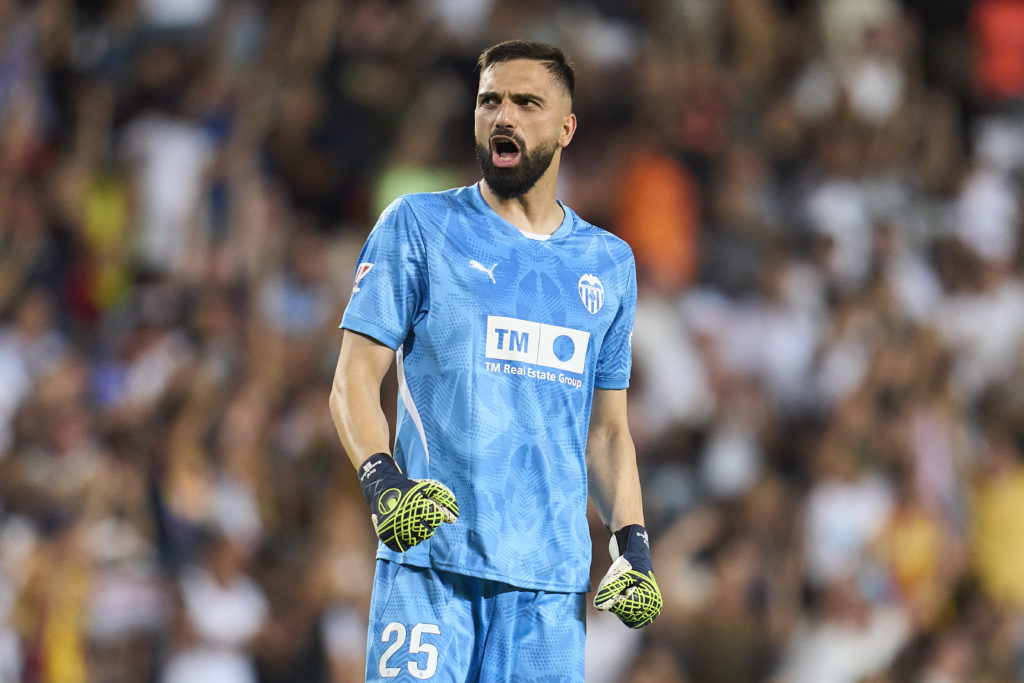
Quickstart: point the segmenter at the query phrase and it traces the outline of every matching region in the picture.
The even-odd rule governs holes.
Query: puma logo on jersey
[[[476,260],[470,260],[468,264],[470,268],[480,271],[488,275],[492,283],[496,283],[496,281],[493,272],[498,264],[497,262],[488,269]]]

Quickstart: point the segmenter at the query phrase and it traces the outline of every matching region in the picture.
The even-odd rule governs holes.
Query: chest
[[[567,239],[543,242],[525,239],[491,240],[470,238],[449,240],[431,256],[429,265],[431,310],[443,310],[456,317],[470,316],[479,319],[489,316],[499,316],[525,320],[540,324],[561,326],[599,334],[608,328],[618,308],[621,285],[616,264],[598,250],[588,248],[586,242]]]

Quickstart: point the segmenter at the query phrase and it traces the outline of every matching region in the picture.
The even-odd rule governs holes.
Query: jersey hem
[[[384,344],[393,350],[397,350],[403,341],[400,337],[383,327],[377,324],[354,315],[344,317],[340,327],[346,329],[369,336]]]
[[[592,587],[588,578],[583,588],[561,584],[538,582],[525,582],[512,580],[508,576],[494,572],[483,571],[446,563],[416,561],[403,556],[403,554],[395,553],[385,548],[381,548],[376,555],[376,559],[382,559],[400,564],[443,571],[466,576],[499,582],[524,590],[543,591],[559,593],[585,593],[590,592]]]
[[[594,381],[595,388],[606,389],[626,389],[629,385],[629,378],[613,377],[603,377],[595,376]]]

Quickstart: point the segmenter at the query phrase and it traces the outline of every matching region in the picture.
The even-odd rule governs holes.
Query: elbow
[[[345,392],[339,381],[336,379],[332,386],[328,399],[328,406],[332,416],[336,422],[341,418],[344,401]]]
[[[601,445],[607,448],[613,448],[618,445],[632,441],[631,435],[627,425],[620,423],[613,423],[609,424],[604,424],[591,427],[588,434],[588,444]]]

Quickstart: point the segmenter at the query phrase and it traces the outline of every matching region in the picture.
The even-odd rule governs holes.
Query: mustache
[[[497,129],[491,133],[489,137],[489,142],[493,142],[496,137],[511,139],[521,150],[525,148],[525,141],[518,135],[509,129]]]

